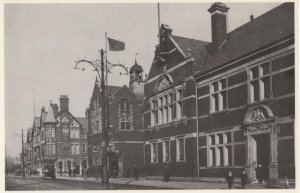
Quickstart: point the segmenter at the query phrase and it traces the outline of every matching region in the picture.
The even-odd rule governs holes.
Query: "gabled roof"
[[[113,95],[121,89],[123,87],[115,86],[107,86],[106,89],[107,94],[108,92],[108,96],[112,96]]]
[[[138,97],[125,85],[115,93],[111,96],[120,96],[125,98],[138,99]]]
[[[205,65],[202,65],[200,69],[199,75],[203,74],[213,69],[248,55],[253,52],[263,48],[286,38],[294,35],[294,3],[285,3],[277,7],[249,22],[245,24],[234,30],[227,35],[227,40],[221,48],[213,53],[208,59],[205,63]]]
[[[86,118],[81,118],[77,117],[76,119],[78,120],[82,127],[82,130],[83,128],[85,132],[88,132],[88,119]]]
[[[42,123],[56,123],[57,122],[54,116],[53,109],[50,105],[49,110],[46,117],[44,122]]]
[[[188,49],[190,49],[191,56],[195,59],[195,64],[198,65],[202,65],[207,57],[208,54],[207,45],[209,45],[209,42],[193,39],[183,37],[172,35],[173,38],[184,53],[187,57],[188,55]]]

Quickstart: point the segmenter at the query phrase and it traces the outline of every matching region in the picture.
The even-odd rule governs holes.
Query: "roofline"
[[[208,71],[201,73],[198,74],[194,76],[195,79],[199,79],[203,77],[213,73],[227,67],[239,62],[253,56],[265,51],[266,51],[271,48],[275,47],[279,45],[289,41],[293,39],[294,39],[294,33],[292,37],[286,36],[288,37],[284,38],[278,42],[273,44],[270,44],[264,47],[259,50],[253,51],[252,54],[246,56],[242,56],[241,58],[236,59],[232,61],[227,62],[225,65],[220,67],[220,65]]]

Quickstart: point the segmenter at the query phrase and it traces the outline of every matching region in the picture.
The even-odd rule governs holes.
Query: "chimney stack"
[[[61,95],[60,98],[60,110],[65,110],[69,111],[69,99],[67,95]]]
[[[55,117],[58,113],[58,105],[56,104],[50,104],[51,108],[52,107],[54,115]]]
[[[209,10],[207,11],[211,13],[211,18],[212,38],[212,46],[215,50],[219,48],[219,46],[223,43],[226,38],[227,34],[227,13],[229,9],[225,4],[218,2],[213,4],[212,5]]]

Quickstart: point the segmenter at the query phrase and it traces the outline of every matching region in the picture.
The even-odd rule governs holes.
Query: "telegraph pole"
[[[23,135],[23,128],[22,131],[22,168],[23,178],[25,178],[25,171],[24,158],[24,148]]]

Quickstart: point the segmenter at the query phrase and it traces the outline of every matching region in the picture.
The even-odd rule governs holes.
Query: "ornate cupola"
[[[130,74],[130,76],[129,89],[132,90],[134,94],[140,98],[143,98],[144,94],[144,89],[143,74],[143,70],[142,66],[138,65],[136,58],[135,59],[135,64],[131,67],[129,72]]]

